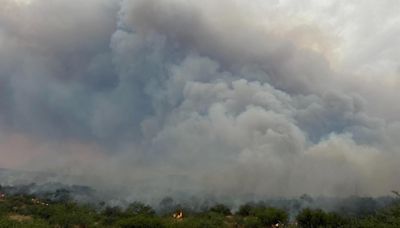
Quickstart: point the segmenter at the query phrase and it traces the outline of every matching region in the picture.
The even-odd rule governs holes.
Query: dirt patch
[[[9,215],[9,219],[12,220],[20,222],[29,221],[33,220],[32,219],[32,217],[31,216],[27,216],[15,214],[11,215]]]

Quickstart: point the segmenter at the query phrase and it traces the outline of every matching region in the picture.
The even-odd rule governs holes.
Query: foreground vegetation
[[[80,205],[67,199],[56,201],[36,198],[30,195],[14,195],[0,197],[0,227],[39,227],[129,227],[136,228],[147,227],[151,228],[156,227],[186,227],[247,227],[251,228],[264,227],[273,227],[277,225],[281,227],[375,227],[400,227],[400,204],[396,202],[386,208],[360,216],[356,215],[346,215],[339,213],[326,212],[322,210],[306,208],[290,219],[288,212],[284,210],[260,204],[244,204],[234,214],[226,205],[218,204],[199,212],[184,211],[184,218],[178,219],[173,217],[172,213],[182,210],[182,208],[172,208],[162,213],[156,213],[154,209],[147,205],[137,202],[130,204],[127,208],[111,207],[102,204],[93,206],[85,205]]]

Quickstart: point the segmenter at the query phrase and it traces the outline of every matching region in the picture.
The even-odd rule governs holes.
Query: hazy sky
[[[400,2],[396,0],[324,0],[218,0],[189,1],[185,0],[1,0],[0,12],[0,167],[61,173],[78,177],[80,183],[97,186],[137,186],[143,183],[153,183],[162,192],[185,188],[211,193],[253,194],[277,196],[290,196],[305,193],[320,195],[347,195],[352,194],[381,195],[400,188],[400,42]],[[171,177],[178,178],[178,184],[167,182]]]

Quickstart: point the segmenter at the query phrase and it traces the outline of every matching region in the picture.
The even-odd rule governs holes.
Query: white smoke
[[[159,194],[184,188],[213,194],[289,196],[303,194],[340,196],[354,194],[381,195],[399,188],[398,148],[400,135],[399,110],[395,104],[398,96],[398,68],[396,61],[400,54],[393,31],[400,31],[396,9],[400,5],[393,1],[383,3],[350,1],[324,2],[271,1],[209,0],[198,2],[179,0],[86,1],[83,5],[74,1],[59,0],[49,3],[36,0],[23,7],[8,0],[0,11],[0,74],[1,86],[0,137],[1,154],[17,167],[54,170],[82,177],[80,181],[99,185],[126,186],[155,185]],[[372,23],[366,14],[372,8],[377,12]],[[177,176],[181,181],[170,183],[164,180]],[[17,148],[9,139],[25,144]],[[24,162],[15,162],[23,154],[27,155]],[[353,20],[348,19],[354,12],[359,15]],[[34,150],[21,152],[33,146]]]

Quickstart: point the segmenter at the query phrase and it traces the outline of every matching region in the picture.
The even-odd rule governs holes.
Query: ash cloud
[[[387,43],[395,45],[389,33],[383,47],[380,34],[365,38],[353,31],[350,26],[365,28],[364,18],[343,25],[346,14],[337,9],[345,9],[363,12],[375,4],[379,5],[377,17],[397,31],[400,27],[389,23],[380,12],[390,8],[390,4],[346,2],[323,4],[306,1],[307,10],[294,1],[203,1],[199,3],[178,0],[92,1],[84,2],[57,0],[50,3],[37,0],[22,5],[10,0],[0,7],[0,144],[1,166],[54,172],[73,175],[82,184],[128,189],[132,186],[145,197],[186,190],[195,193],[223,195],[288,196],[307,194],[334,196],[344,196],[353,194],[382,195],[399,188],[399,152],[400,123],[393,96],[398,97],[398,84],[394,80],[398,67],[391,67],[399,53],[396,48],[381,58],[372,56],[373,46],[388,50]],[[371,48],[357,58],[349,53],[360,46],[355,40],[367,42]],[[389,14],[395,22],[398,16]],[[341,28],[343,36],[336,35]],[[373,71],[365,67],[369,63]],[[376,75],[384,75],[384,81]]]

